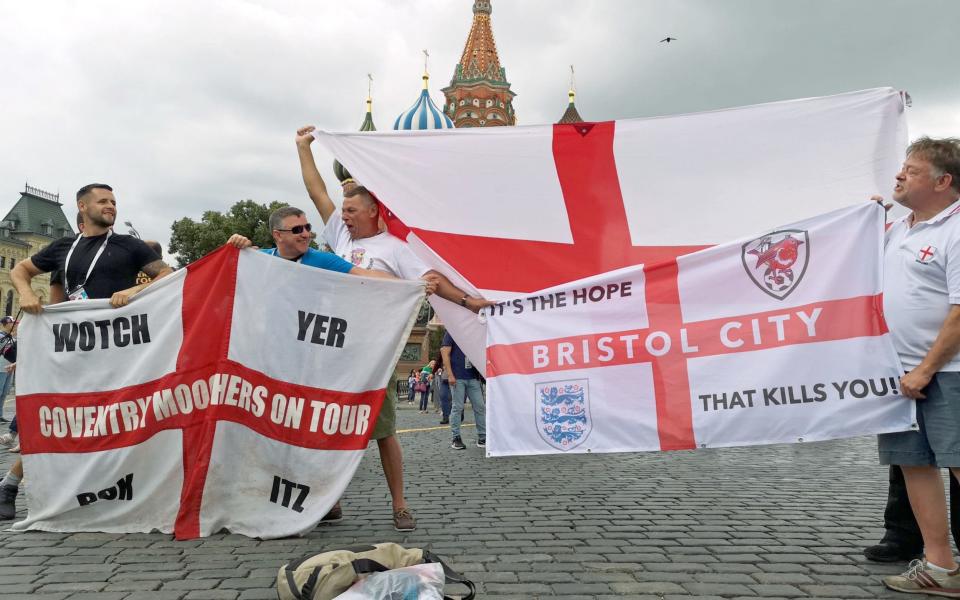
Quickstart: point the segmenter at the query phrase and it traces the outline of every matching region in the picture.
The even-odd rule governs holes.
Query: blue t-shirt
[[[441,347],[451,347],[451,352],[450,357],[451,369],[456,379],[476,379],[480,376],[479,372],[472,364],[453,339],[449,332],[445,332]]]
[[[355,266],[336,255],[328,252],[323,252],[312,248],[308,248],[306,253],[297,261],[301,264],[342,273],[348,273]],[[278,256],[276,248],[261,249],[260,251],[274,256]]]

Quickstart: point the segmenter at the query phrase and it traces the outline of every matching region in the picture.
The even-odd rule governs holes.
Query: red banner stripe
[[[447,233],[417,228],[411,229],[429,247],[446,261],[477,288],[523,293],[533,292],[619,268],[638,264],[653,265],[674,260],[679,256],[692,253],[710,246],[639,246],[618,249],[606,248],[607,258],[618,256],[619,260],[601,264],[597,261],[585,260],[585,250],[572,244],[486,237]],[[495,257],[506,257],[505,261]]]
[[[682,357],[671,360],[657,360],[652,363],[652,367],[659,437],[662,450],[692,449],[696,447],[691,406],[687,361]],[[658,330],[679,331],[683,324],[678,283],[679,267],[675,260],[654,269],[646,269],[646,302],[650,327]]]
[[[411,228],[423,242],[478,288],[517,292],[531,292],[621,268],[638,264],[651,265],[672,261],[676,258],[708,247],[703,245],[667,246],[633,246],[621,190],[614,151],[615,122],[606,122],[554,125],[552,151],[571,231],[573,243],[564,243],[455,234],[418,228]],[[496,256],[508,257],[507,261],[491,259],[494,248]]]
[[[183,340],[177,360],[177,371],[199,368],[204,364],[226,358],[228,353],[239,256],[239,250],[230,246],[226,246],[188,266],[188,274],[183,289],[182,314],[184,327]],[[216,423],[208,419],[194,419],[183,428],[184,483],[182,488],[180,508],[175,525],[175,535],[179,540],[199,537],[199,515]]]
[[[316,431],[310,432],[314,410],[310,402],[325,403],[318,413],[320,419],[327,418],[326,409],[331,405],[330,416],[339,414],[356,422],[358,407],[369,406],[369,430],[374,424],[385,394],[384,389],[356,393],[342,392],[293,384],[274,379],[230,360],[196,370],[174,373],[152,382],[106,392],[71,394],[35,394],[19,397],[21,409],[18,419],[22,431],[32,432],[22,440],[23,453],[82,453],[124,448],[144,442],[160,431],[175,429],[192,430],[205,423],[225,420],[239,423],[266,437],[295,446],[324,450],[357,450],[366,448],[370,431],[361,434],[325,433],[322,420],[316,424]],[[176,402],[172,405],[177,412],[158,420],[152,401],[153,392],[173,389],[182,384],[190,388],[201,380],[208,384],[213,374],[220,374],[228,387],[233,376],[255,388],[261,386],[267,390],[259,417],[254,410],[254,403],[243,399],[239,388],[229,404],[221,403],[198,408],[192,403],[189,413],[183,413]],[[299,400],[285,402],[280,425],[271,420],[272,399],[278,394],[286,398],[303,399],[299,424],[286,410],[287,403],[295,407]],[[57,428],[66,427],[61,438],[53,433],[54,420],[63,418],[64,422],[57,424]],[[145,421],[137,398],[147,405]],[[189,393],[191,399],[197,398],[192,389]],[[135,418],[129,411],[136,408]],[[126,411],[119,409],[122,403]]]
[[[741,353],[795,345],[884,335],[889,331],[881,312],[882,294],[819,302],[776,310],[689,323],[673,324],[675,328],[653,327],[517,343],[492,345],[487,350],[488,376],[493,377],[514,374],[533,374],[632,364],[685,360],[706,356]],[[671,349],[662,356],[656,356],[648,351],[644,342],[648,335],[661,330],[671,337]],[[616,344],[614,357],[606,362],[598,359],[598,342],[603,338],[611,338]],[[823,310],[816,321],[816,337],[809,337],[806,325],[795,314],[803,310],[809,317],[817,307]],[[573,363],[560,365],[555,358],[559,343],[570,343],[574,349]],[[534,366],[534,350],[535,346],[546,346],[551,353],[549,365],[541,369]],[[732,342],[743,341],[743,345],[733,348],[725,346],[720,339],[720,330],[727,323],[740,322],[740,327],[727,331]],[[788,313],[794,316],[782,323],[784,338],[778,340],[776,323],[768,320]],[[679,328],[686,329],[688,345],[698,347],[696,352],[682,352]],[[632,356],[628,356],[621,337],[631,336]],[[760,340],[755,342],[752,324],[753,318],[758,321]],[[581,359],[584,342],[590,351],[588,363]],[[659,339],[654,341],[654,351],[662,348]]]

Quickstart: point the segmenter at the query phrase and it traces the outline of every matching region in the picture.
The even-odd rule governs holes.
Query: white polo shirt
[[[412,251],[406,243],[387,232],[366,238],[352,239],[349,231],[343,222],[341,212],[338,208],[331,216],[323,230],[322,237],[335,253],[355,266],[363,268],[385,271],[401,279],[416,280],[430,270]]]
[[[960,199],[929,220],[910,226],[910,215],[893,223],[885,234],[883,308],[895,347],[906,369],[910,370],[918,366],[931,348],[952,305],[960,304]],[[940,371],[960,371],[960,356],[954,356]]]

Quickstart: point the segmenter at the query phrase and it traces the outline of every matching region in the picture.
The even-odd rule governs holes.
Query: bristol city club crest
[[[536,403],[536,423],[538,432],[543,440],[555,448],[562,451],[570,450],[580,445],[588,437],[593,425],[589,415],[589,396],[588,379],[579,379],[538,383],[535,385]]]
[[[786,298],[798,285],[802,279],[807,267],[809,254],[809,236],[805,230],[780,230],[765,235],[746,243],[742,247],[742,260],[744,268],[751,279],[762,291],[779,300]]]

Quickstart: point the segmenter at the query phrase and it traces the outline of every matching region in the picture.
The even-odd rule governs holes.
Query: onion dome
[[[563,124],[580,123],[584,121],[578,112],[575,103],[575,93],[573,89],[568,92],[569,100],[568,107],[560,119],[556,124]]]
[[[448,129],[455,128],[452,120],[437,107],[429,97],[429,75],[425,73],[423,77],[423,88],[419,98],[409,109],[399,115],[394,124],[394,130],[415,130]]]
[[[360,128],[360,132],[371,131],[377,131],[372,116],[372,99],[369,93],[366,101],[367,107],[365,118]],[[335,159],[333,165],[333,170],[336,177],[342,184],[353,179],[351,175],[339,161]]]

